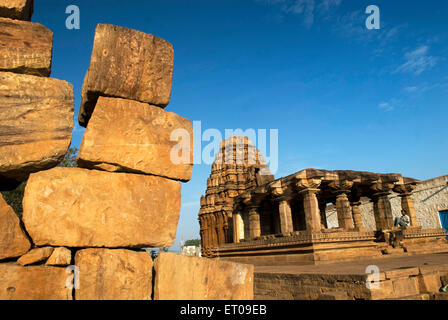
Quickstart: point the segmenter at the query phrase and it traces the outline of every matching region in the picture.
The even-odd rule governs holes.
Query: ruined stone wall
[[[439,211],[448,209],[448,175],[445,175],[424,181],[417,186],[412,196],[419,225],[424,229],[440,228],[441,226],[439,215]],[[364,198],[362,199],[361,212],[364,226],[371,231],[376,229],[372,204],[369,200]],[[390,194],[390,199],[394,217],[399,217],[401,214],[401,200],[396,193]],[[329,225],[329,228],[334,228],[338,226],[336,210],[334,206],[328,206],[326,212]]]
[[[86,127],[77,160],[78,168],[55,167],[63,158],[70,144],[74,111],[73,86],[65,81],[49,78],[51,63],[52,33],[40,24],[10,19],[16,17],[31,19],[33,1],[0,1],[0,138],[0,191],[13,189],[20,182],[27,181],[23,202],[23,216],[20,220],[0,195],[0,300],[116,300],[182,299],[187,300],[214,299],[253,299],[253,266],[166,253],[161,253],[154,262],[142,248],[170,247],[175,239],[181,205],[181,183],[192,179],[193,135],[191,121],[164,109],[170,101],[173,67],[173,49],[171,43],[150,34],[117,26],[99,24],[96,29],[91,62],[83,83],[79,123]],[[175,129],[183,143],[174,160],[172,151],[181,141],[172,141],[172,134]]]

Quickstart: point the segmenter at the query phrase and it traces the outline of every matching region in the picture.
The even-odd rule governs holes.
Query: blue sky
[[[279,129],[279,168],[276,178],[307,168],[367,170],[377,172],[396,172],[422,180],[447,174],[448,142],[447,120],[448,116],[448,2],[437,0],[414,1],[394,0],[147,0],[122,1],[110,0],[36,0],[33,21],[41,23],[54,32],[52,77],[72,82],[75,92],[75,120],[79,109],[82,82],[89,63],[96,23],[108,23],[123,26],[154,34],[171,42],[175,51],[173,90],[170,106],[165,108],[191,120],[201,121],[202,129],[216,128],[223,133],[225,129]],[[179,239],[198,238],[199,226],[197,220],[200,196],[205,192],[206,179],[210,173],[210,164],[195,165],[192,180],[182,186],[182,211],[174,250],[178,248]],[[65,8],[72,4],[81,8],[81,30],[65,29]],[[367,6],[373,4],[379,6],[381,17],[381,30],[368,30],[365,25]],[[72,145],[79,146],[84,132],[75,122]]]

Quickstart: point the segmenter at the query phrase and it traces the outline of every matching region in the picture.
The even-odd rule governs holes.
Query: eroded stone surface
[[[0,193],[0,260],[11,258],[18,257],[24,254],[29,250],[31,245],[28,239],[25,234],[21,228],[19,219],[16,215],[11,207],[5,202],[3,198]]]
[[[112,250],[108,249],[88,249],[78,251],[75,256],[75,263],[79,268],[79,280],[80,286],[75,292],[75,300],[150,300],[152,292],[152,268],[153,264],[152,259],[148,253],[144,252],[138,252],[121,249]]]
[[[176,232],[180,208],[180,182],[153,176],[122,173],[115,173],[77,168],[57,168],[32,174],[27,183],[23,203],[23,220],[26,228],[34,243],[39,246],[92,247],[168,247],[172,245]]]
[[[0,3],[0,17],[4,17],[14,19],[25,20],[30,21],[33,13],[33,0],[2,0]]]
[[[99,95],[130,99],[148,103],[159,106],[164,107],[169,103],[171,93],[174,53],[171,44],[164,40],[153,35],[122,27],[104,24],[98,24],[96,31],[90,65],[84,80],[82,91],[82,101],[79,116],[79,124],[86,127]]]
[[[41,24],[3,18],[0,18],[0,70],[46,77],[50,76],[51,70],[52,55],[53,33]]]
[[[54,248],[52,247],[44,247],[40,248],[37,248],[33,249],[18,259],[17,263],[20,265],[25,266],[45,261],[50,257],[53,252]]]
[[[71,251],[68,249],[64,247],[57,247],[59,248],[54,248],[54,250],[50,257],[48,259],[46,263],[46,265],[55,266],[66,266],[70,265],[71,261]]]
[[[25,181],[30,173],[51,168],[57,165],[63,158],[70,144],[73,126],[73,114],[74,110],[73,87],[70,83],[55,79],[4,72],[0,72],[0,155],[0,189],[5,188],[8,180]]]
[[[213,259],[194,257],[190,257],[169,253],[161,252],[154,262],[155,272],[154,300],[253,300],[253,273],[254,267],[251,265],[240,264],[227,261]]]
[[[65,268],[61,268],[44,266],[37,266],[23,267],[14,263],[8,263],[6,264],[0,264],[0,300],[72,300],[72,290],[66,288],[68,274]]]
[[[84,134],[78,157],[78,166],[92,169],[100,169],[108,171],[137,172],[162,176],[178,180],[187,181],[191,179],[193,164],[193,133],[191,121],[157,107],[131,100],[100,97]],[[173,149],[180,142],[186,147],[184,153],[176,153]],[[181,133],[182,137],[179,141],[176,135],[171,139],[172,134],[177,132]]]

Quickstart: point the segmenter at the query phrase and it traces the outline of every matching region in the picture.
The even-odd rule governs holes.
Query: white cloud
[[[309,27],[314,24],[316,14],[320,14],[329,11],[332,7],[336,7],[341,4],[342,0],[267,0],[262,1],[268,5],[278,5],[285,14],[292,14],[297,15],[302,17],[302,21],[305,26]],[[262,2],[259,0],[254,0],[257,2]]]
[[[430,48],[425,45],[419,47],[413,51],[405,53],[405,63],[396,69],[395,72],[403,72],[414,73],[415,75],[419,75],[425,71],[432,68],[437,64],[438,58],[433,56],[428,55],[429,50]]]
[[[385,111],[392,111],[394,110],[394,106],[391,103],[387,102],[383,102],[378,105],[379,108]]]
[[[418,87],[414,86],[408,86],[410,87],[405,87],[404,90],[405,91],[409,93],[410,93],[414,92],[418,90]]]

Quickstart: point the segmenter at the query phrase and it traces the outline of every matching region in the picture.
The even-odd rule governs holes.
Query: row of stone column
[[[318,200],[317,193],[321,190],[317,187],[321,184],[318,179],[313,181],[305,180],[298,182],[299,194],[302,200],[305,218],[306,230],[312,232],[318,232],[327,227],[325,214],[326,202]],[[367,230],[363,224],[360,207],[361,203],[359,198],[354,201],[349,200],[350,189],[339,189],[337,193],[335,202],[339,227],[348,230],[361,232]],[[249,221],[249,235],[244,235],[244,222],[241,211],[235,212],[233,216],[233,241],[236,243],[245,238],[256,239],[261,236],[261,225],[259,207],[259,203],[247,197],[246,204]],[[390,192],[383,190],[376,193],[372,196],[373,208],[377,230],[390,229],[393,225],[392,209],[389,198]],[[283,234],[288,234],[294,231],[291,207],[290,204],[290,197],[283,196],[283,191],[278,187],[273,190],[275,203],[276,201],[278,205],[280,232]],[[405,190],[397,189],[401,198],[402,208],[410,215],[411,226],[417,226],[418,224],[411,196],[413,191],[407,188]]]
[[[217,246],[231,241],[228,236],[229,232],[229,218],[227,213],[223,211],[223,212],[212,213],[204,214],[199,217],[200,227],[200,235],[201,235],[203,251],[207,254],[207,250]]]

